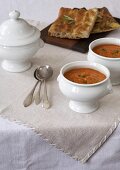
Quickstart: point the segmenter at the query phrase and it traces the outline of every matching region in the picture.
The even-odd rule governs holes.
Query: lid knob
[[[16,10],[15,10],[9,13],[10,20],[11,19],[18,19],[20,15],[20,12]]]

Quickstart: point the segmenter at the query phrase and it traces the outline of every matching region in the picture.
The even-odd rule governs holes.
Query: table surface
[[[71,158],[64,153],[60,151],[58,151],[55,147],[50,145],[42,139],[39,135],[35,134],[32,130],[24,126],[10,121],[6,119],[0,118],[0,170],[102,170],[118,170],[120,166],[120,143],[119,145],[120,137],[120,124],[114,133],[109,139],[92,157],[86,164],[82,164],[78,161],[76,161]],[[83,1],[85,0],[78,1],[78,0],[74,1],[70,0],[69,1],[65,0],[58,1],[54,0],[49,1],[49,0],[40,1],[36,0],[36,4],[34,0],[24,1],[15,0],[9,1],[10,0],[0,1],[0,6],[5,6],[0,11],[0,22],[7,18],[8,12],[13,9],[16,9],[21,11],[23,17],[27,19],[31,19],[38,20],[42,23],[47,23],[46,25],[52,22],[55,18],[57,14],[58,10],[61,6],[72,7],[82,7],[84,6],[88,8],[93,7],[100,7],[107,6],[110,10],[113,15],[120,18],[120,13],[119,9],[120,5],[120,1],[116,0],[105,0],[107,1],[102,0],[99,2],[95,0],[91,4],[90,0]],[[76,56],[83,55],[83,57],[87,57],[83,54],[58,47],[53,46],[51,45],[45,44],[45,48],[41,49],[40,55],[39,57],[37,53],[34,57],[33,63],[37,63],[38,58],[45,55],[56,55],[56,56],[65,54],[65,56],[72,55]],[[11,83],[11,87],[7,87],[7,85],[3,86],[3,84],[0,80],[0,94],[1,98],[0,103],[0,107],[1,109],[6,102],[6,106],[7,105],[6,101],[12,101],[13,96],[12,95],[12,90],[14,90],[14,97],[18,96],[17,95],[18,89],[20,87],[18,83],[16,87],[12,87],[12,81]],[[3,75],[10,81],[9,74],[5,71],[3,71]],[[119,36],[116,33],[111,36],[120,38],[120,33]],[[51,52],[48,54],[46,49]],[[19,74],[25,74],[24,72]],[[43,59],[42,61],[47,62]],[[0,77],[2,80],[3,77]]]

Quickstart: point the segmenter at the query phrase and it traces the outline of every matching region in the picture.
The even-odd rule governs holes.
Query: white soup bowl
[[[107,67],[110,71],[111,77],[110,76],[111,80],[112,85],[119,85],[120,83],[120,58],[110,58],[99,55],[94,52],[93,53],[93,48],[96,46],[104,44],[110,44],[119,45],[120,47],[120,39],[114,38],[99,38],[101,39],[94,40],[94,41],[90,43],[89,48],[88,56],[87,57],[88,61],[93,62],[95,62],[103,65]]]
[[[110,82],[110,73],[108,69],[104,66],[100,64],[86,61],[74,61],[76,62],[72,62],[65,65],[61,68],[60,73],[57,79],[59,84],[59,87],[61,91],[66,97],[70,99],[69,106],[73,111],[81,113],[89,113],[95,111],[97,108],[98,110],[99,103],[99,99],[112,92],[112,86]],[[90,68],[99,71],[105,75],[106,77],[103,81],[93,84],[79,84],[71,81],[64,77],[64,73],[69,70],[73,69],[74,68]]]

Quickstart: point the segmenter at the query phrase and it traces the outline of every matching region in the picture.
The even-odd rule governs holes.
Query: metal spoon
[[[44,86],[44,93],[42,103],[42,107],[47,109],[51,106],[50,105],[47,94],[46,81],[48,79],[53,75],[53,69],[48,65],[43,66],[39,67],[39,72],[37,72],[36,77],[38,80],[43,80]]]
[[[38,71],[39,73],[39,68],[36,68],[38,69],[34,72],[34,76],[38,81],[39,79],[39,83],[40,81],[39,87],[34,97],[35,103],[36,105],[40,104],[41,99],[40,98],[40,94],[42,82],[41,78],[40,80],[38,74],[39,74]]]
[[[35,89],[39,82],[38,78],[37,81],[34,86],[33,88],[29,93],[25,99],[23,103],[24,107],[28,107],[32,102],[33,100],[33,96]],[[35,74],[37,74],[38,70],[37,68],[34,72],[34,76],[36,79]]]

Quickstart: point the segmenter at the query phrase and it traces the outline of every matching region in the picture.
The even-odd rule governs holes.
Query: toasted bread
[[[120,24],[116,21],[110,13],[108,9],[105,7],[101,8],[98,8],[98,14],[95,24],[91,33],[96,33],[105,32],[113,30],[120,28]]]
[[[63,38],[76,39],[84,38],[88,38],[95,23],[97,17],[98,11],[96,8],[91,9],[87,10],[84,8],[79,9],[75,8],[73,9],[69,8],[65,8],[63,7],[61,8],[60,8],[58,17],[55,22],[51,25],[48,31],[48,33],[51,37],[52,36]]]

